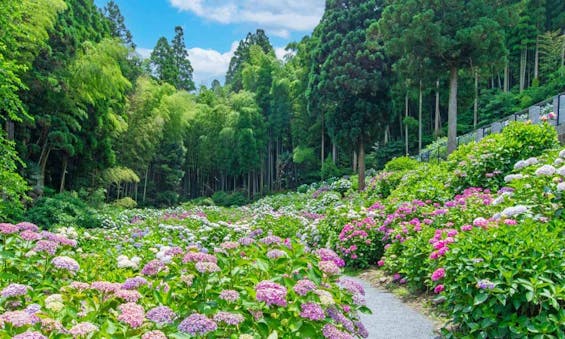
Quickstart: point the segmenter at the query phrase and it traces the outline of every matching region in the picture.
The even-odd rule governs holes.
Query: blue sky
[[[261,28],[265,29],[280,57],[284,54],[284,48],[290,41],[299,41],[305,34],[310,34],[319,21],[323,13],[325,0],[115,0],[124,15],[127,26],[132,33],[139,52],[145,56],[149,54],[160,36],[165,36],[170,40],[174,34],[174,27],[179,25],[184,28],[185,38],[191,61],[195,71],[194,77],[196,85],[209,84],[215,77],[223,82],[225,73],[233,52],[239,41],[245,37],[248,32]],[[94,0],[98,6],[103,7],[109,0]]]

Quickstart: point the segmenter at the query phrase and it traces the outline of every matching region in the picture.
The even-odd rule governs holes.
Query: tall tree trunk
[[[539,36],[536,37],[536,42],[534,60],[534,74],[533,79],[534,81],[538,80],[539,76]]]
[[[457,113],[458,79],[458,71],[457,67],[451,67],[450,74],[450,90],[449,94],[448,117],[448,154],[452,153],[457,147]]]
[[[474,128],[476,128],[478,123],[478,110],[479,90],[479,76],[478,71],[476,68],[474,71],[475,80],[474,87],[475,85],[474,92],[474,113],[473,124]]]
[[[386,129],[385,127],[384,140],[384,145],[387,145],[389,143],[390,133],[390,125],[387,124]]]
[[[509,90],[510,84],[510,76],[509,65],[509,61],[507,60],[505,65],[504,72],[504,91],[506,94]]]
[[[42,151],[39,159],[40,175],[39,179],[39,183],[38,183],[41,189],[42,191],[45,185],[45,179],[46,167],[49,156],[51,151],[51,147],[46,143],[45,143],[42,149]]]
[[[62,172],[60,186],[60,193],[64,192],[65,182],[67,169],[68,163],[68,156],[65,154],[63,157],[62,168]]]
[[[148,180],[149,168],[150,166],[148,165],[147,169],[146,169],[144,182],[143,193],[143,201],[145,204],[146,198],[147,186]]]
[[[422,82],[420,79],[419,86],[419,97],[418,118],[418,153],[420,153],[422,149],[422,145],[423,127],[422,114],[423,106],[422,108],[423,102],[423,95]]]
[[[520,64],[520,81],[519,88],[521,94],[525,88],[526,76],[527,56],[527,48],[525,48],[521,51]]]
[[[440,83],[439,78],[436,82],[436,88],[435,109],[435,113],[434,132],[434,136],[437,138],[439,136],[440,130],[440,120],[441,122],[440,115]]]
[[[363,191],[365,188],[365,156],[364,143],[363,136],[361,136],[359,142],[359,157],[358,155],[359,168],[358,183],[359,191]]]
[[[322,113],[321,134],[321,163],[322,167],[325,161],[325,140],[324,121],[324,117],[323,113]]]
[[[409,153],[409,137],[407,121],[406,119],[404,124],[405,128],[405,152],[407,156]],[[408,118],[409,114],[409,105],[408,90],[405,95],[405,118]]]
[[[15,139],[15,125],[13,121],[10,118],[6,118],[5,128],[6,130],[7,135],[7,139],[12,141],[13,140]]]
[[[332,142],[332,160],[335,165],[336,163],[337,153],[337,149],[336,144]]]
[[[358,160],[357,151],[354,151],[353,154],[353,164],[352,168],[354,173],[357,173],[358,165]]]

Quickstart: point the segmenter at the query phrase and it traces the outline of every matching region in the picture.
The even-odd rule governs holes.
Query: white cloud
[[[149,58],[152,52],[152,49],[142,48],[136,48],[136,52],[141,56],[141,58],[145,59]]]
[[[189,56],[194,72],[194,81],[197,87],[203,84],[208,86],[215,79],[219,80],[223,83],[225,79],[225,75],[229,66],[230,61],[238,45],[238,42],[233,42],[229,51],[224,53],[211,49],[205,49],[196,47],[188,49]]]
[[[264,28],[277,36],[288,37],[291,31],[298,31],[303,32],[311,30],[319,23],[324,11],[324,0],[169,0],[172,6],[182,11],[188,11],[206,19],[224,24],[237,23],[250,23],[258,25],[259,28]]]

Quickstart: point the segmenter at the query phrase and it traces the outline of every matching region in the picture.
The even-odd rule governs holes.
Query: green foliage
[[[483,187],[496,190],[504,185],[504,177],[511,172],[516,162],[540,155],[543,151],[556,147],[558,143],[556,131],[553,126],[546,124],[537,125],[521,123],[510,123],[501,133],[487,136],[479,142],[463,145],[448,158],[448,165],[455,175],[451,184],[456,191],[466,187]]]
[[[125,209],[133,209],[137,207],[137,202],[131,198],[130,197],[126,197],[117,200],[112,203],[113,206]]]
[[[337,177],[341,174],[341,172],[331,158],[327,158],[324,163],[321,170],[321,176],[322,180]]]
[[[455,330],[448,336],[457,337],[464,335],[475,337],[500,337],[561,336],[565,334],[562,324],[564,314],[565,295],[562,284],[564,279],[562,266],[565,244],[563,236],[564,224],[560,221],[545,223],[529,221],[516,226],[503,226],[488,230],[476,229],[456,243],[450,256],[446,258],[444,266],[447,273],[444,283],[447,287],[445,295],[446,299],[443,307],[452,311]]]
[[[250,202],[244,192],[234,192],[230,193],[222,191],[219,191],[214,193],[211,197],[215,205],[228,207],[233,206],[242,206]]]
[[[76,193],[67,192],[48,197],[43,197],[39,199],[34,203],[33,207],[28,210],[25,215],[26,219],[49,230],[56,226],[68,226],[90,228],[94,228],[101,227],[102,223],[102,219],[97,212],[80,199]]]
[[[23,165],[15,150],[14,143],[6,140],[2,131],[0,131],[0,195],[1,199],[0,206],[0,220],[14,220],[20,218],[24,207],[23,203],[29,199],[26,194],[29,190],[27,183],[18,172],[18,166]]]
[[[385,168],[386,171],[394,171],[413,170],[420,166],[420,162],[411,158],[407,157],[397,157],[399,158],[395,158],[390,161],[386,163]]]

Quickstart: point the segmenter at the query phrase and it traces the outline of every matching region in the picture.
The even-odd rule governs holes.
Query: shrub
[[[388,162],[385,166],[385,170],[388,171],[396,171],[413,170],[419,167],[421,163],[416,160],[409,157],[403,156],[405,157],[399,157],[395,158]]]
[[[388,199],[389,201],[408,202],[415,200],[442,202],[451,198],[454,194],[453,189],[449,184],[450,178],[453,176],[444,163],[436,164],[427,163],[429,164],[421,164],[419,168],[415,170],[406,172],[402,177],[391,193]]]
[[[126,197],[115,201],[113,203],[114,206],[126,209],[133,209],[137,207],[137,202],[131,198],[130,197]]]
[[[493,189],[498,189],[504,185],[504,177],[512,171],[514,164],[520,160],[541,155],[545,150],[554,148],[558,145],[557,134],[553,126],[546,124],[535,125],[527,123],[512,122],[501,133],[487,136],[479,142],[460,146],[448,159],[449,167],[455,174],[452,183],[455,189],[459,191],[467,187],[481,187]]]
[[[506,338],[543,337],[561,337],[565,335],[563,320],[565,316],[565,303],[563,259],[565,255],[565,239],[563,235],[565,228],[563,222],[538,223],[532,220],[516,226],[503,226],[486,229],[476,228],[457,242],[443,264],[446,273],[441,282],[445,287],[446,301],[444,307],[452,313],[455,330],[450,336],[458,337],[463,335],[474,337]]]
[[[56,225],[69,226],[78,226],[86,228],[94,228],[102,226],[102,221],[97,212],[77,197],[76,193],[64,192],[66,193],[57,194],[51,197],[43,197],[37,200],[33,207],[27,211],[25,218],[36,224],[48,228],[48,229]]]
[[[340,176],[341,173],[339,169],[336,165],[332,160],[331,158],[327,158],[323,164],[321,171],[321,177],[323,180],[326,179]]]
[[[17,172],[18,166],[23,165],[16,152],[14,143],[5,139],[2,131],[0,131],[0,220],[10,220],[19,219],[23,211],[23,201],[27,200],[26,192],[29,190],[27,183]]]
[[[211,198],[216,205],[228,207],[233,206],[243,206],[249,202],[245,193],[240,191],[229,193],[222,191],[218,191],[213,194]]]

